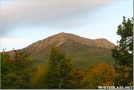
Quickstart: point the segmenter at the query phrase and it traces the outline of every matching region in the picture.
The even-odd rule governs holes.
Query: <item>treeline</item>
[[[133,27],[133,18],[132,20],[128,19],[126,22],[125,17],[123,17],[123,21],[121,25],[118,26],[118,29],[117,34],[121,36],[121,40],[118,41],[118,45],[113,49],[112,50],[112,55],[116,62],[115,63],[115,67],[113,67],[108,64],[104,62],[104,63],[90,65],[90,66],[83,70],[79,69],[77,69],[72,65],[71,60],[65,56],[65,53],[60,52],[57,48],[53,47],[51,49],[48,62],[46,65],[34,66],[33,63],[34,61],[30,59],[30,56],[24,51],[19,51],[13,50],[12,56],[8,53],[10,52],[3,51],[1,54],[1,88],[4,89],[62,89],[97,89],[99,85],[100,86],[133,86],[133,31],[132,33]]]
[[[72,89],[77,88],[98,88],[98,86],[109,86],[114,85],[114,78],[116,75],[114,68],[109,65],[105,63],[98,64],[94,64],[90,66],[86,69],[85,70],[75,69],[72,67],[71,60],[66,58],[64,53],[59,52],[56,48],[52,47],[51,52],[49,58],[48,64],[43,66],[33,66],[32,63],[34,61],[30,60],[28,53],[27,55],[24,51],[15,51],[14,49],[14,55],[12,56],[7,52],[3,52],[1,55],[1,65],[2,63],[1,72],[1,88],[4,89],[16,89],[14,88],[20,89],[18,88],[24,89],[35,88],[40,89],[49,88],[47,89],[60,88],[68,88]]]

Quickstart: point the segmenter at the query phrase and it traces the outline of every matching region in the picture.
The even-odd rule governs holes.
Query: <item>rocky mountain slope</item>
[[[110,49],[114,47],[115,45],[107,40],[102,38],[100,39],[95,39],[93,40],[81,37],[73,34],[65,33],[62,32],[62,33],[57,34],[49,37],[43,40],[38,41],[34,43],[27,47],[28,48],[38,47],[38,49],[43,47],[47,47],[49,45],[56,44],[56,46],[60,46],[62,44],[68,39],[74,40],[76,42],[80,42],[78,43],[84,44],[90,46],[99,47],[106,48]]]
[[[61,52],[65,52],[67,56],[67,57],[72,59],[72,63],[73,63],[75,67],[84,67],[94,63],[98,63],[103,62],[110,63],[108,64],[114,65],[114,60],[111,56],[111,49],[114,48],[115,45],[109,41],[105,39],[101,38],[102,39],[94,39],[94,40],[81,37],[73,34],[65,33],[62,32],[62,33],[57,34],[49,37],[45,39],[38,41],[32,44],[25,48],[22,49],[27,51],[26,52],[30,53],[32,59],[36,60],[35,64],[37,65],[40,64],[45,64],[48,60],[48,59],[50,52],[51,47],[54,46],[58,48]]]

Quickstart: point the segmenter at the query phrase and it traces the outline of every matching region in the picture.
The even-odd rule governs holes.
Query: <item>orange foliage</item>
[[[116,75],[114,68],[106,63],[102,63],[100,64],[93,64],[89,70],[88,69],[88,73],[84,78],[82,82],[82,84],[83,84],[85,88],[97,88],[99,86],[114,86],[114,79]]]

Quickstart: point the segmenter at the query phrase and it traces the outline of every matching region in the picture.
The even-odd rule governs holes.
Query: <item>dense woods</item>
[[[121,36],[121,40],[118,41],[118,45],[113,49],[112,50],[112,56],[115,60],[115,67],[114,67],[110,65],[105,62],[101,63],[95,63],[83,69],[79,69],[74,67],[72,64],[71,59],[66,57],[66,54],[59,51],[56,47],[52,47],[49,55],[47,64],[41,65],[33,65],[34,60],[31,60],[30,55],[26,53],[28,52],[13,50],[12,56],[9,52],[3,51],[1,54],[1,88],[4,89],[55,89],[62,89],[60,88],[69,89],[97,89],[99,85],[100,86],[132,86],[133,84],[133,31],[132,33],[133,27],[133,19],[128,19],[126,22],[125,17],[123,17],[123,21],[121,25],[118,26],[117,34]]]
[[[52,47],[49,59],[48,64],[43,66],[33,66],[32,63],[33,63],[25,52],[19,52],[14,50],[14,55],[15,56],[11,57],[8,52],[4,52],[1,54],[2,58],[1,60],[2,62],[2,74],[1,72],[2,78],[2,89],[7,88],[13,89],[16,88],[28,89],[31,88],[37,88],[39,89],[46,88],[50,89],[57,88],[98,88],[98,86],[107,85],[114,85],[113,81],[115,75],[114,68],[109,65],[105,63],[98,64],[94,64],[90,66],[86,69],[85,70],[75,69],[76,68],[72,67],[71,60],[65,57],[65,54],[58,51],[56,48]]]

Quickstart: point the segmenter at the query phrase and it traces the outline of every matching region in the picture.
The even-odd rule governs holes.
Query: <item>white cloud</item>
[[[30,42],[30,40],[28,39],[8,39],[2,38],[1,40],[1,44],[6,44],[11,45],[23,43]]]

